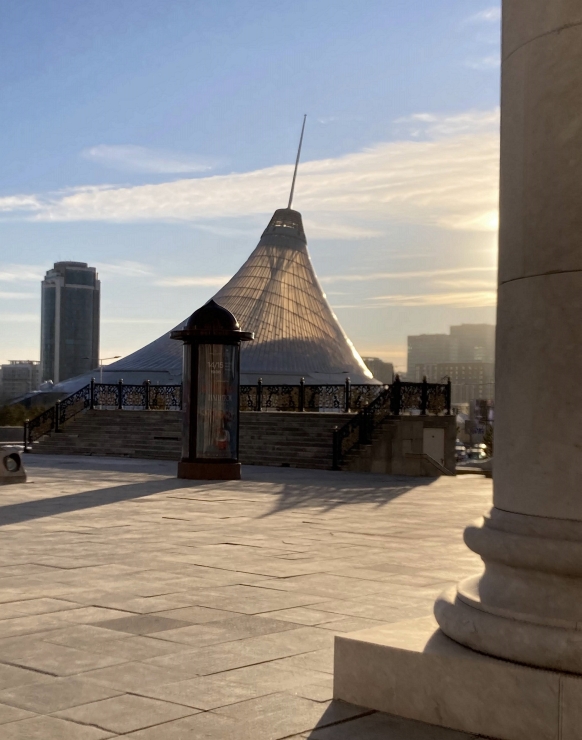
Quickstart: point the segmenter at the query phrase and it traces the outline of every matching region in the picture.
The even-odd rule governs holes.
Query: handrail
[[[450,414],[451,384],[405,383],[397,377],[391,386],[352,384],[348,378],[343,384],[307,385],[303,377],[298,384],[265,385],[259,377],[256,386],[240,385],[240,411],[358,412],[339,432],[338,462],[354,445],[367,443],[374,429],[388,413],[395,416],[413,409],[422,413],[441,413],[444,408]],[[122,379],[115,383],[96,383],[93,378],[90,383],[60,401],[34,418],[24,423],[24,451],[42,436],[59,431],[64,424],[86,409],[180,410],[182,406],[182,385],[153,385],[149,380],[141,384],[124,384]],[[345,438],[355,435],[357,440],[346,447]]]
[[[93,378],[90,383],[60,401],[34,418],[24,422],[23,439],[25,452],[29,451],[29,446],[46,434],[59,431],[64,424],[86,409],[102,408],[160,410],[181,409],[182,401],[182,385],[152,385],[149,380],[140,385],[132,384],[124,384],[122,380],[112,384],[96,383]]]
[[[408,414],[431,415],[451,414],[451,380],[446,383],[428,383],[425,377],[421,383],[402,382],[397,375],[394,383],[383,390],[376,398],[342,426],[335,429],[333,433],[333,470],[340,470],[347,454],[359,445],[371,443],[374,430],[389,416],[395,417]]]

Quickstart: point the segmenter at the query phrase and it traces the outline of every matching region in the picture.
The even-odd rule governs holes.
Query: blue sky
[[[214,3],[191,0],[21,0],[4,8],[0,34],[1,97],[0,253],[0,361],[39,357],[39,279],[56,259],[76,259],[97,265],[102,281],[102,356],[128,353],[175,325],[213,294],[249,255],[274,208],[285,205],[302,115],[309,115],[294,206],[303,213],[313,263],[340,321],[362,354],[376,354],[403,366],[407,333],[446,331],[451,323],[494,320],[499,81],[499,6],[475,0],[223,0]]]

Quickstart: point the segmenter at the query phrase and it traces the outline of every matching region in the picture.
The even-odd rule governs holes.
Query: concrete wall
[[[360,454],[349,457],[346,464],[348,470],[363,472],[386,473],[395,475],[436,477],[444,473],[423,457],[423,434],[425,429],[444,429],[444,467],[453,474],[455,469],[456,416],[405,416],[386,420],[376,434],[372,444],[360,450]]]

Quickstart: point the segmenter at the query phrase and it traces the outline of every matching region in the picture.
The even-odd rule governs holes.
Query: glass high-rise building
[[[56,262],[53,268],[48,271],[42,283],[41,322],[41,381],[51,380],[56,383],[90,371],[99,365],[100,284],[95,267],[89,267],[86,262]]]

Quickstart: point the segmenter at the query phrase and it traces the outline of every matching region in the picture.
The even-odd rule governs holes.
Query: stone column
[[[483,653],[535,666],[582,674],[582,2],[578,0],[503,0],[500,241],[494,475],[494,507],[483,521],[465,530],[465,543],[484,559],[484,573],[463,583],[437,600],[434,613],[443,632],[456,641]]]

